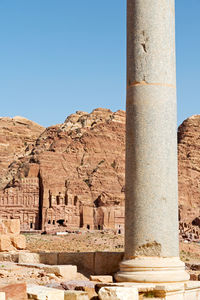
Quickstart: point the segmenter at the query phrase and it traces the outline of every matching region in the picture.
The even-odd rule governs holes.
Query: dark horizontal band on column
[[[149,83],[145,81],[138,82],[137,81],[130,83],[127,87],[127,89],[132,87],[139,86],[144,86],[148,85],[155,86],[162,86],[167,87],[176,88],[176,85],[164,83]]]

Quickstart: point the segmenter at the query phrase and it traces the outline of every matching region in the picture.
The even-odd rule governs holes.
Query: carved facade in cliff
[[[40,209],[39,196],[39,178],[23,178],[19,186],[15,187],[8,188],[0,192],[0,219],[20,219],[21,226],[21,230],[38,229],[40,228],[39,207]]]
[[[4,219],[21,218],[21,230],[49,230],[68,230],[82,227],[90,229],[102,229],[111,228],[123,233],[124,215],[125,182],[124,178],[125,170],[125,112],[121,111],[113,112],[107,109],[97,108],[90,114],[79,111],[69,116],[64,123],[46,128],[46,129],[24,118],[0,118],[0,152],[1,156],[0,167],[0,217]],[[179,173],[179,188],[180,234],[184,237],[191,238],[191,233],[196,240],[200,234],[199,192],[200,180],[200,116],[193,116],[183,122],[178,131]],[[181,225],[181,223],[187,224],[187,228]]]
[[[100,205],[102,204],[97,202],[92,206],[82,204],[78,197],[78,196],[60,192],[55,194],[49,190],[47,194],[42,191],[42,186],[40,186],[40,179],[37,177],[27,177],[22,179],[18,186],[5,189],[6,190],[0,192],[0,219],[20,219],[21,227],[21,231],[36,230],[45,230],[49,231],[56,230],[77,230],[80,228],[95,230],[111,229],[115,230],[119,233],[124,233],[124,206],[114,206],[105,207]],[[43,203],[49,203],[48,207],[44,207]],[[45,194],[47,195],[47,199],[43,199]]]

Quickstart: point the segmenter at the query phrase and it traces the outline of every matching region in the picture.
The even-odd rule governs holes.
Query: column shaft
[[[128,0],[127,15],[127,98],[126,157],[126,221],[125,252],[127,258],[138,255],[157,256],[178,256],[178,226],[177,177],[176,100],[175,57],[175,47],[174,0]]]
[[[184,265],[179,259],[178,220],[177,151],[176,91],[175,48],[175,27],[174,0],[127,0],[127,105],[126,142],[126,160],[125,241],[125,261],[121,265],[121,272],[115,277],[120,281],[158,281],[185,280],[189,277],[184,271]],[[170,270],[167,274],[152,275],[153,269],[166,270],[169,266]],[[175,276],[171,276],[173,267],[176,269]],[[145,273],[148,266],[150,271]],[[142,269],[142,273],[137,272]]]

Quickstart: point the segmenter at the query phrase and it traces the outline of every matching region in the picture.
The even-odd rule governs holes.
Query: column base
[[[181,261],[179,257],[170,257],[166,258],[158,257],[135,257],[134,259],[122,261],[120,265],[120,270],[115,276],[116,281],[121,282],[128,282],[153,283],[184,282],[189,280],[190,276],[185,270],[185,264]]]
[[[99,297],[101,300],[105,299],[109,300],[118,299],[135,300],[144,299],[149,299],[149,298],[153,299],[172,300],[195,300],[200,299],[200,281],[187,281],[186,282],[166,283],[162,283],[158,284],[154,283],[133,283],[129,282],[119,283],[111,283],[105,284],[101,283],[97,284],[95,288],[98,293]]]

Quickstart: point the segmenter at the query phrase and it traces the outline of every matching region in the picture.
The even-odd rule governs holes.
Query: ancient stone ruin
[[[21,222],[21,230],[44,230],[48,232],[67,230],[76,230],[80,228],[91,229],[111,229],[123,234],[124,228],[124,204],[125,180],[124,176],[125,148],[125,111],[119,111],[114,113],[107,109],[98,108],[91,113],[79,112],[69,116],[63,124],[50,127],[46,129],[28,120],[18,117],[13,119],[7,118],[0,118],[0,150],[2,155],[0,165],[1,176],[0,183],[0,218],[5,219],[19,218]],[[193,221],[199,217],[199,184],[200,180],[199,159],[199,147],[200,115],[189,118],[179,127],[178,134],[179,176],[179,209],[180,237],[187,240],[197,240],[200,233],[200,226]]]
[[[125,114],[122,110],[114,113],[107,109],[96,109],[90,114],[83,112],[77,112],[66,119],[65,123],[47,128],[36,140],[34,144],[26,144],[23,155],[21,149],[19,158],[15,160],[5,168],[1,181],[0,200],[0,219],[21,219],[21,230],[25,231],[34,230],[44,230],[48,232],[77,230],[81,228],[95,230],[110,229],[122,234],[124,230],[124,139]],[[10,120],[8,131],[17,130]],[[115,149],[115,153],[110,151],[111,144]],[[3,119],[3,125],[5,129],[5,120]]]
[[[42,199],[40,197],[41,190],[38,177],[32,178],[23,178],[19,187],[6,189],[0,193],[0,218],[4,220],[19,219],[21,223],[21,231],[38,230],[45,230],[49,231],[56,230],[77,230],[80,228],[95,230],[111,229],[115,230],[119,233],[123,233],[124,227],[124,211],[123,207],[117,206],[113,206],[105,207],[101,206],[100,199],[97,199],[94,206],[84,205],[80,203],[78,196],[73,196],[66,192],[62,193],[54,194],[49,190],[48,201],[48,207],[44,207]]]
[[[0,220],[0,252],[10,251],[17,250],[24,250],[26,247],[26,240],[25,236],[20,234],[20,223],[19,219],[14,219],[16,220]]]

